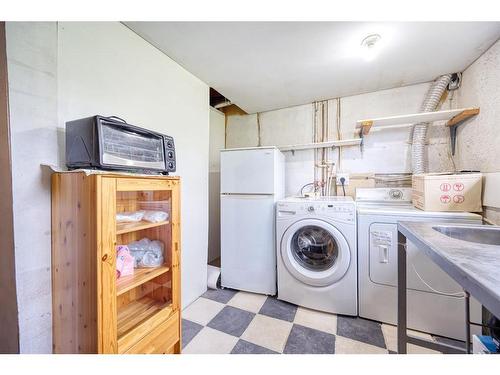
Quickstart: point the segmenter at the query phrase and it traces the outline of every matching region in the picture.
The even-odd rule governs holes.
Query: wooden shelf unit
[[[133,275],[124,276],[120,277],[117,281],[117,289],[116,293],[118,297],[119,296],[161,275],[169,271],[171,269],[165,265],[160,267],[152,268],[141,268],[135,269]]]
[[[130,303],[124,308],[119,311],[117,317],[117,336],[120,338],[142,323],[148,320],[152,316],[170,305],[149,297],[144,297],[140,299]]]
[[[117,223],[117,228],[116,233],[117,235],[122,234],[133,232],[156,227],[169,224],[169,221],[165,221],[153,223],[145,221],[139,221],[141,222],[133,223]]]
[[[180,279],[180,181],[179,177],[155,176],[151,177],[98,173],[88,175],[82,172],[53,173],[52,180],[52,284],[53,306],[53,353],[181,353]],[[133,275],[117,278],[116,265],[116,247],[143,238],[160,241],[164,248],[164,265],[154,268],[136,268]],[[169,212],[169,220],[158,223],[141,222],[125,225],[116,223],[116,213],[144,209],[144,205]]]

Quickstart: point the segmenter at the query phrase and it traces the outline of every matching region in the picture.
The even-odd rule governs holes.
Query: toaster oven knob
[[[173,159],[174,155],[172,151],[169,151],[167,154],[169,159]]]
[[[167,148],[173,148],[173,143],[171,141],[167,141]]]
[[[174,167],[174,163],[172,162],[170,162],[168,163],[169,169],[173,169]]]

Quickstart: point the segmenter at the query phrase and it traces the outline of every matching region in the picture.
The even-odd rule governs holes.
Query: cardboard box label
[[[449,203],[451,199],[449,195],[443,194],[445,195],[441,195],[440,199],[441,203]]]
[[[442,183],[440,186],[441,191],[446,192],[450,191],[451,189],[451,185],[448,183]]]

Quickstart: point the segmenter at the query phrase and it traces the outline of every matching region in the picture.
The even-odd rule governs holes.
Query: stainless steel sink
[[[457,239],[465,241],[483,244],[500,246],[500,227],[494,226],[452,226],[440,225],[438,226],[433,226],[433,229],[451,238]]]

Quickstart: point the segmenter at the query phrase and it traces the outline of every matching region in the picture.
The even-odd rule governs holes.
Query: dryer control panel
[[[410,204],[412,200],[412,188],[399,187],[397,188],[356,188],[356,202],[375,202],[406,203]]]

